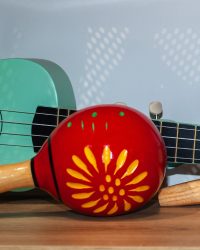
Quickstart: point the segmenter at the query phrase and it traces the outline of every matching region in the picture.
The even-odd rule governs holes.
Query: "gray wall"
[[[165,118],[179,121],[200,123],[198,108],[200,104],[199,92],[200,88],[200,1],[194,0],[105,0],[0,0],[0,58],[13,57],[34,57],[52,60],[62,66],[69,76],[75,92],[78,108],[99,103],[110,103],[118,101],[126,102],[129,106],[133,106],[148,114],[148,104],[155,99],[163,102]]]

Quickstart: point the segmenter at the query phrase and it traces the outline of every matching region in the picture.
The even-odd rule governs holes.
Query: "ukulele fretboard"
[[[40,136],[32,136],[33,145],[35,153],[36,152],[38,152],[41,147],[46,139],[51,133],[58,125],[63,120],[70,115],[75,112],[75,110],[63,109],[54,108],[50,107],[44,107],[41,106],[37,107],[33,121],[32,130],[32,135],[42,135]]]
[[[30,136],[32,137],[33,147],[35,152],[38,152],[48,137],[55,128],[67,117],[77,111],[75,110],[54,108],[50,107],[46,107],[38,106],[35,113],[31,113],[20,111],[2,110],[5,112],[9,112],[21,114],[27,114],[34,115],[32,122],[27,122],[13,121],[4,119],[0,111],[0,135],[7,136],[7,135],[18,136]],[[167,152],[167,158],[168,162],[177,163],[200,163],[200,126],[194,126],[196,125],[178,123],[159,120],[152,120],[156,126],[164,140]],[[12,124],[16,126],[20,126],[23,125],[27,126],[31,126],[31,134],[21,133],[16,132],[2,131],[3,124]],[[32,147],[32,145],[26,145],[8,144],[3,142],[0,145],[11,146]]]
[[[163,137],[166,147],[168,159],[168,162],[179,163],[200,163],[200,126],[196,126],[194,125],[169,122],[158,120],[153,120],[154,123],[160,132],[162,137]]]

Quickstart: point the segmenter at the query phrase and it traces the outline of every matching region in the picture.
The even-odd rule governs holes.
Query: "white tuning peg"
[[[158,101],[154,101],[150,103],[149,106],[149,113],[151,118],[154,119],[161,119],[161,118],[163,114],[162,103]]]

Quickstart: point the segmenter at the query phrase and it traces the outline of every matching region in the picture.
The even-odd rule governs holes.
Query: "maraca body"
[[[164,143],[157,129],[149,119],[139,112],[134,109],[119,105],[101,105],[85,109],[74,114],[61,123],[54,131],[44,145],[36,157],[32,159],[32,173],[35,185],[49,192],[55,197],[74,210],[84,214],[96,216],[106,216],[117,215],[133,211],[139,208],[149,201],[159,189],[164,177],[166,161],[166,155]]]

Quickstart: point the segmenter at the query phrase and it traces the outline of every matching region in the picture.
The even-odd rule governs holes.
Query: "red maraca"
[[[105,216],[118,215],[136,210],[141,207],[151,199],[158,190],[163,180],[164,176],[166,161],[166,155],[164,143],[157,129],[151,121],[145,116],[134,109],[119,105],[101,105],[84,109],[72,115],[62,122],[53,132],[37,155],[32,159],[22,163],[5,166],[0,166],[0,193],[14,188],[31,186],[35,186],[48,192],[72,209],[84,214],[96,216]]]

